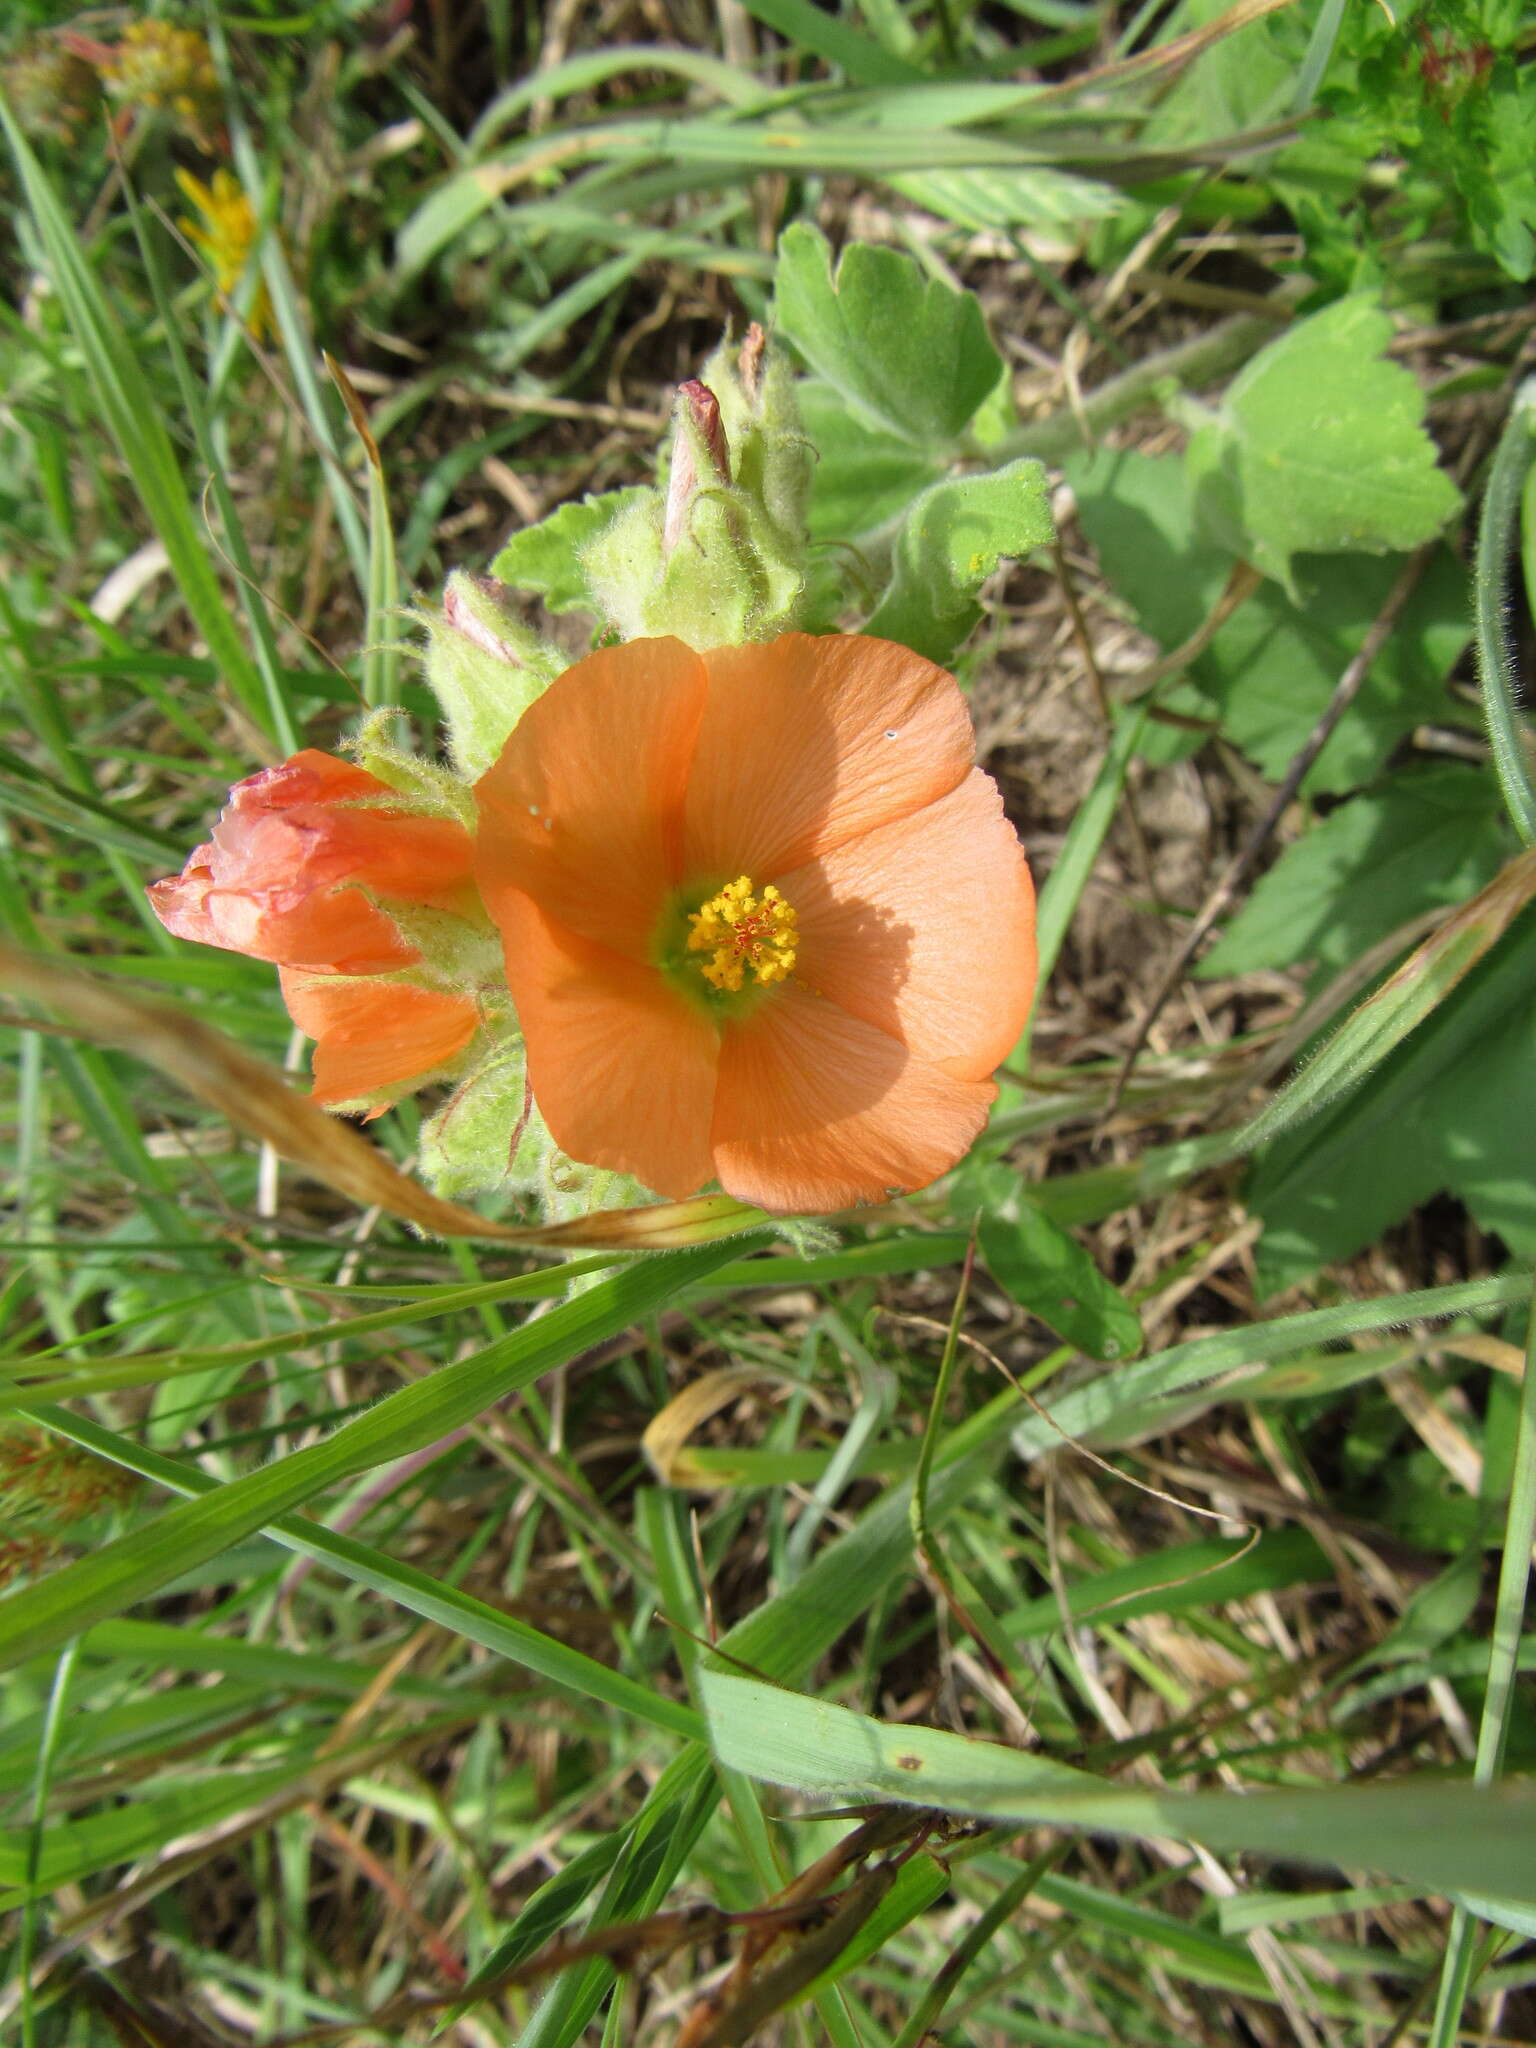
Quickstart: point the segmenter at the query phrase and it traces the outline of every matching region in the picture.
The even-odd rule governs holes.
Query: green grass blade
[[[1310,111],[1336,45],[1345,10],[1345,0],[1323,0],[1312,29],[1304,57],[1296,78],[1290,109],[1293,118],[1300,119]]]
[[[348,1477],[425,1447],[544,1373],[658,1309],[680,1288],[725,1262],[729,1250],[718,1245],[646,1260],[472,1356],[390,1396],[322,1441],[222,1487],[215,1494],[168,1509],[148,1523],[0,1603],[0,1670],[55,1647],[91,1623],[115,1614]]]
[[[1536,1801],[1529,1792],[1486,1790],[1431,1780],[1282,1791],[1219,1793],[1151,1791],[1103,1780],[1037,1756],[938,1729],[884,1724],[860,1714],[717,1669],[701,1672],[700,1686],[721,1760],[752,1775],[822,1796],[907,1803],[990,1819],[1051,1824],[1146,1837],[1168,1833],[1218,1850],[1380,1870],[1443,1894],[1474,1885],[1520,1904],[1536,1904]]]
[[[1419,1029],[1506,933],[1536,895],[1536,849],[1535,845],[1518,854],[1476,897],[1458,907],[1371,996],[1354,1009],[1327,1042],[1234,1138],[1239,1150],[1255,1150],[1360,1086],[1404,1040]],[[1524,966],[1512,945],[1504,948],[1490,975],[1519,974]],[[1501,981],[1492,979],[1484,983],[1481,1001],[1491,1005],[1501,1000]]]
[[[911,1559],[910,1487],[888,1489],[850,1529],[826,1547],[791,1587],[771,1598],[726,1633],[717,1646],[726,1656],[792,1684],[880,1599]],[[631,1826],[630,1843],[650,1845],[648,1860],[635,1851],[615,1873],[594,1915],[593,1925],[636,1917],[651,1909],[675,1881],[718,1801],[717,1777],[707,1749],[694,1744],[668,1766]],[[950,1434],[936,1454],[928,1505],[930,1524],[936,1527],[973,1495],[977,1482],[1001,1454],[1001,1434],[1015,1401],[1007,1394],[978,1412]],[[598,2005],[613,1977],[610,1965],[594,1961],[568,1970],[551,1986],[518,2048],[571,2048]]]
[[[450,1630],[543,1679],[673,1735],[692,1738],[702,1733],[702,1720],[691,1708],[645,1687],[537,1629],[360,1542],[297,1515],[283,1515],[261,1531],[271,1541],[385,1597],[407,1611]],[[191,1499],[203,1501],[220,1491],[218,1482],[196,1468],[145,1449],[66,1411],[41,1405],[28,1417],[91,1451]],[[100,1623],[83,1638],[87,1646],[157,1648],[153,1623]],[[205,1653],[180,1649],[169,1661],[181,1665],[194,1653],[192,1668],[251,1670],[245,1644],[228,1649],[219,1641]],[[326,1687],[335,1689],[329,1667],[321,1667]],[[297,1672],[291,1682],[304,1683]]]
[[[872,86],[917,83],[925,77],[921,69],[862,33],[834,12],[811,4],[811,0],[743,0],[746,11],[785,39],[791,47],[807,50],[843,72],[851,83]]]
[[[1524,1374],[1521,1383],[1516,1442],[1483,1708],[1473,1778],[1481,1788],[1494,1785],[1501,1773],[1514,1703],[1514,1682],[1520,1663],[1521,1637],[1536,1529],[1536,1301],[1529,1308]],[[1462,2011],[1470,1987],[1480,1938],[1476,1921],[1464,1905],[1456,1905],[1430,2038],[1432,2048],[1452,2048],[1460,2033]],[[1500,1889],[1493,1881],[1478,1881],[1471,1889],[1483,1894]]]
[[[180,322],[150,229],[130,190],[126,194],[148,282],[157,308],[165,344],[175,374],[180,405],[194,437],[226,548],[238,581],[240,602],[252,644],[252,661],[261,679],[265,705],[264,727],[284,753],[293,753],[302,741],[285,685],[283,665],[236,499],[230,486],[207,395],[195,376],[180,334]]]
[[[364,523],[343,465],[315,366],[317,347],[279,235],[268,232],[261,248],[262,274],[296,393],[322,467],[353,574],[361,591],[368,588],[368,542]],[[233,92],[226,94],[226,118],[235,170],[259,219],[264,181],[257,150]],[[227,39],[218,11],[210,8],[205,19],[209,42],[226,84],[232,79]]]
[[[264,728],[270,715],[264,689],[211,566],[194,507],[138,357],[119,324],[42,167],[1,99],[0,119],[19,172],[23,191],[47,256],[55,289],[82,358],[103,419],[128,469],[148,519],[164,545],[184,601],[222,675],[249,716]]]
[[[398,644],[399,570],[383,460],[365,408],[342,366],[326,351],[325,364],[345,406],[364,453],[368,482],[368,546],[364,646],[362,656],[362,696],[369,708],[391,707],[399,702],[400,649]]]
[[[23,2048],[36,2048],[36,2009],[33,1994],[33,1959],[37,1928],[36,1909],[45,1838],[48,1793],[77,1661],[78,1643],[72,1641],[64,1647],[57,1663],[47,1705],[41,1740],[38,1747],[33,1787],[33,1815],[26,1848],[23,1880],[26,1896],[22,1907],[18,1965],[20,1989]]]
[[[1017,1424],[1012,1439],[1015,1452],[1029,1460],[1061,1449],[1063,1437],[1112,1441],[1169,1426],[1174,1414],[1186,1417],[1191,1390],[1206,1389],[1206,1405],[1226,1398],[1230,1388],[1213,1384],[1240,1368],[1251,1368],[1321,1346],[1428,1318],[1494,1311],[1524,1301],[1532,1282],[1529,1272],[1517,1271],[1487,1279],[1304,1312],[1188,1341],[1070,1389],[1058,1399],[1044,1397],[1050,1418],[1033,1412]]]

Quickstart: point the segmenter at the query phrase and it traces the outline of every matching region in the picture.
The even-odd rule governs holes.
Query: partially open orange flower
[[[470,835],[454,820],[414,813],[390,786],[365,769],[308,748],[287,761],[236,785],[208,843],[194,850],[181,875],[149,886],[149,901],[164,925],[176,935],[279,964],[286,1005],[298,1026],[316,1039],[315,1093],[321,1101],[350,1101],[401,1086],[447,1063],[470,1041],[479,1019],[474,998],[453,990],[416,985],[396,978],[421,964],[423,954],[402,930],[390,908],[476,916]]]
[[[531,1090],[556,1141],[576,1160],[629,1172],[663,1196],[682,1197],[714,1178],[732,1195],[779,1212],[828,1211],[926,1185],[959,1160],[980,1129],[996,1092],[989,1077],[1021,1032],[1035,983],[1033,897],[1025,862],[992,780],[973,768],[973,737],[964,701],[951,676],[902,647],[872,638],[790,636],[698,654],[674,639],[630,641],[580,661],[530,707],[478,788],[480,890],[503,936],[507,978],[525,1032]]]

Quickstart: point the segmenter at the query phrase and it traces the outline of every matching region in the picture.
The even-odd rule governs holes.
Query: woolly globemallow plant
[[[378,1109],[426,1081],[456,1075],[481,1023],[481,1005],[472,991],[483,967],[488,927],[473,884],[471,835],[457,817],[432,811],[361,766],[309,748],[235,786],[208,842],[194,850],[180,875],[150,885],[147,897],[164,926],[178,936],[277,964],[285,1003],[294,1022],[314,1040],[314,1095],[322,1102]]]
[[[506,977],[524,1036],[531,1092],[556,1143],[575,1160],[629,1174],[661,1195],[680,1199],[714,1179],[731,1195],[779,1213],[832,1211],[926,1186],[959,1161],[982,1127],[996,1092],[991,1076],[1023,1029],[1035,985],[1033,894],[1024,857],[992,780],[975,768],[972,726],[954,678],[902,646],[872,638],[797,635],[698,653],[676,639],[631,640],[577,662],[525,711],[496,762],[478,782],[477,880],[503,941]]]

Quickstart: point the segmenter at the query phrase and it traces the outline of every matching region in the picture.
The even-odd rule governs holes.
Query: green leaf
[[[1100,449],[1066,457],[1063,470],[1076,500],[1079,523],[1096,550],[1106,581],[1143,628],[1168,652],[1190,639],[1219,599],[1232,567],[1231,558],[1196,531],[1182,462],[1173,456],[1151,457],[1132,451]],[[1139,756],[1160,765],[1189,757],[1205,743],[1204,723],[1214,722],[1214,704],[1191,672],[1182,682],[1159,689],[1158,707],[1193,723],[1189,726],[1145,720],[1135,743]]]
[[[902,643],[944,666],[951,661],[983,614],[974,595],[1003,559],[1018,558],[1051,541],[1054,531],[1043,464],[1023,457],[998,471],[936,483],[914,501],[894,544],[889,585],[863,630]]]
[[[1404,923],[1425,911],[1465,900],[1495,874],[1506,846],[1502,812],[1490,777],[1469,766],[1446,762],[1403,774],[1339,807],[1283,852],[1198,971],[1206,977],[1237,974],[1309,960],[1330,971],[1339,969]]]
[[[1518,1904],[1536,1904],[1536,1803],[1528,1789],[1478,1790],[1468,1785],[1416,1779],[1387,1784],[1216,1793],[1151,1791],[1105,1780],[1034,1754],[938,1729],[894,1725],[730,1673],[705,1669],[699,1685],[718,1758],[750,1776],[839,1800],[891,1801],[991,1819],[1038,1823],[1146,1837],[1168,1834],[1226,1853],[1254,1852],[1309,1864],[1324,1862],[1381,1871],[1441,1893],[1476,1884]]]
[[[514,534],[491,563],[491,573],[509,585],[541,595],[548,611],[597,610],[580,563],[580,554],[623,510],[650,494],[642,487],[630,487],[564,503],[543,520]]]
[[[1191,665],[1183,685],[1160,693],[1159,704],[1170,711],[1213,720],[1271,779],[1278,780],[1311,733],[1348,663],[1357,652],[1399,572],[1396,563],[1367,556],[1307,560],[1308,600],[1297,605],[1275,584],[1266,584],[1233,614]],[[1197,530],[1189,484],[1177,459],[1102,450],[1066,464],[1081,520],[1110,584],[1167,652],[1179,647],[1200,628],[1221,595],[1232,559]],[[1413,727],[1448,714],[1446,680],[1468,639],[1465,572],[1447,549],[1432,560],[1355,698],[1304,781],[1308,794],[1353,789],[1372,777]],[[1147,756],[1160,761],[1190,752],[1201,740],[1152,724]]]
[[[1278,1094],[1274,1095],[1236,1137],[1242,1150],[1267,1142],[1358,1084],[1431,1017],[1499,940],[1536,894],[1536,848],[1511,861],[1490,884],[1438,925],[1367,1000],[1354,1009],[1336,1032]]]
[[[1480,1546],[1466,1548],[1446,1568],[1411,1594],[1393,1627],[1362,1661],[1366,1667],[1377,1663],[1418,1661],[1440,1647],[1467,1626],[1477,1605],[1481,1589],[1483,1558]]]
[[[1529,1168],[1536,1142],[1536,940],[1529,913],[1356,1091],[1278,1140],[1259,1157],[1248,1184],[1247,1203],[1267,1223],[1258,1258],[1262,1293],[1295,1284],[1326,1262],[1350,1256],[1439,1190],[1458,1196],[1485,1230],[1497,1231],[1517,1254],[1536,1254],[1536,1191]]]
[[[1214,137],[1237,134],[1275,119],[1286,107],[1296,72],[1293,52],[1278,40],[1271,19],[1249,20],[1210,46],[1175,75],[1171,83],[1156,95],[1156,104],[1138,137],[1146,147],[1160,149],[1209,146]],[[1159,43],[1209,24],[1228,11],[1229,0],[1185,0],[1163,18],[1155,39]]]
[[[940,465],[934,457],[917,450],[907,440],[871,429],[850,411],[841,394],[815,378],[802,380],[795,390],[806,433],[816,452],[807,525],[814,540],[835,543],[859,542],[898,522],[918,493],[939,479]]]
[[[1168,651],[1182,644],[1196,632],[1219,597],[1231,568],[1231,555],[1196,529],[1188,484],[1181,461],[1172,456],[1150,456],[1134,451],[1100,448],[1089,454],[1072,454],[1062,465],[1077,504],[1078,516],[1116,596],[1133,611],[1139,624]]]
[[[833,275],[830,247],[817,229],[799,222],[781,237],[775,287],[779,332],[868,425],[914,447],[941,448],[954,443],[998,380],[1003,365],[989,338],[978,300],[924,274],[913,258],[857,242],[846,247]]]
[[[1000,1165],[980,1169],[982,1199],[987,1205],[979,1226],[979,1251],[988,1271],[1009,1296],[1090,1357],[1111,1362],[1134,1357],[1143,1347],[1138,1316],[1077,1241],[1029,1200],[1014,1172]]]
[[[1149,1614],[1211,1613],[1231,1601],[1306,1584],[1333,1584],[1335,1570],[1312,1535],[1303,1529],[1284,1529],[1263,1534],[1257,1541],[1204,1538],[1155,1551],[1064,1586],[1065,1601],[1054,1591],[1019,1603],[998,1620],[1009,1641],[1055,1636],[1068,1616],[1075,1621],[1102,1615],[1116,1625]]]
[[[1307,600],[1293,606],[1277,585],[1266,585],[1233,616],[1194,666],[1194,676],[1215,702],[1223,730],[1271,780],[1279,781],[1308,738],[1396,580],[1399,564],[1368,556],[1307,559]],[[1452,709],[1446,682],[1468,638],[1465,572],[1449,549],[1437,551],[1357,694],[1302,785],[1311,794],[1354,789],[1380,771],[1395,748],[1421,723],[1446,718]]]
[[[1392,322],[1372,296],[1354,295],[1299,323],[1260,353],[1234,381],[1216,413],[1194,428],[1186,454],[1187,471],[1203,523],[1223,542],[1297,594],[1291,562],[1297,553],[1382,552],[1410,549],[1432,538],[1456,512],[1461,493],[1437,466],[1435,446],[1423,428],[1424,397],[1410,372],[1382,357],[1393,333]]]

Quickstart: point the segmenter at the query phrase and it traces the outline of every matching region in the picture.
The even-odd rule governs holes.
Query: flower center
[[[797,946],[797,913],[771,883],[756,894],[750,877],[742,874],[689,915],[688,953],[710,956],[697,963],[700,974],[713,989],[731,993],[741,992],[748,972],[761,985],[785,980],[795,965]]]

